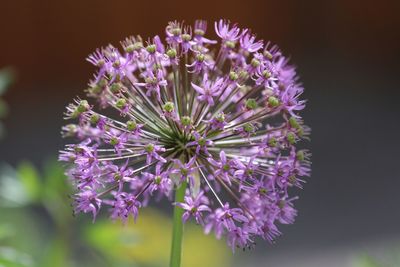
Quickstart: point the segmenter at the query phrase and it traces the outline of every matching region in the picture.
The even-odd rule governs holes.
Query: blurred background
[[[85,59],[95,48],[111,44],[116,45],[128,35],[140,34],[145,38],[162,33],[168,21],[175,20],[193,23],[198,17],[209,21],[209,34],[213,36],[212,22],[223,17],[253,30],[259,38],[277,43],[297,66],[306,90],[304,97],[309,101],[303,117],[312,128],[313,175],[308,181],[297,202],[299,215],[295,224],[282,229],[284,235],[272,245],[260,241],[253,251],[231,253],[223,242],[202,234],[201,229],[193,225],[186,228],[184,266],[192,266],[355,267],[400,266],[400,168],[400,103],[400,63],[400,1],[343,1],[250,0],[244,1],[102,1],[0,0],[0,70],[0,114],[5,114],[7,104],[7,116],[1,120],[5,133],[0,142],[0,266],[120,266],[165,266],[169,256],[170,218],[171,210],[149,210],[139,217],[138,223],[124,227],[101,219],[94,225],[87,216],[72,217],[67,196],[70,191],[55,159],[64,142],[59,135],[65,105],[78,95],[82,96],[94,69]]]

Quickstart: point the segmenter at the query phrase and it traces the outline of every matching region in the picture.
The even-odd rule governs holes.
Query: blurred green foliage
[[[10,67],[5,67],[7,68],[0,69],[0,96],[4,94],[10,85],[15,79],[15,73],[14,69]]]
[[[10,67],[6,68],[0,69],[0,119],[4,118],[8,111],[8,107],[4,100],[1,97],[12,83],[15,79],[15,71],[11,68]],[[0,139],[4,134],[4,127],[0,120]]]
[[[400,265],[400,255],[399,250],[394,250],[392,251],[385,251],[385,253],[378,258],[379,257],[374,257],[368,254],[365,254],[360,256],[355,260],[354,267],[399,267]]]
[[[355,267],[382,267],[384,266],[379,263],[373,258],[367,255],[363,255],[356,260]]]
[[[136,224],[131,220],[125,226],[118,222],[113,222],[102,216],[93,224],[89,215],[83,215],[76,218],[72,216],[71,200],[69,196],[71,192],[68,182],[59,163],[55,161],[49,161],[39,170],[29,162],[23,162],[14,168],[4,163],[0,168],[0,267],[90,267],[161,266],[168,266],[172,222],[168,216],[151,208],[143,208]],[[204,235],[201,227],[193,224],[188,224],[185,229],[184,241],[183,266],[195,267],[199,266],[218,267],[228,266],[230,259],[231,253],[226,246],[225,242],[216,240],[213,236]]]

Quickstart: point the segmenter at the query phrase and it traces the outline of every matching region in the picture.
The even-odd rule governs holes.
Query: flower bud
[[[174,104],[171,102],[166,102],[163,106],[163,110],[166,112],[171,113],[174,109]]]
[[[88,92],[91,94],[96,95],[100,94],[102,90],[103,89],[99,86],[98,85],[94,85],[94,86],[88,88],[87,91]]]
[[[204,36],[205,32],[203,30],[199,29],[195,29],[194,32],[194,34],[200,36]]]
[[[154,145],[153,144],[149,144],[145,146],[145,151],[149,153],[153,152],[154,150]]]
[[[118,145],[119,143],[119,141],[117,137],[112,137],[110,140],[110,144],[114,146]]]
[[[108,83],[106,79],[105,78],[101,78],[97,84],[99,87],[104,88],[106,87]]]
[[[286,136],[286,138],[289,143],[290,144],[292,145],[296,143],[296,137],[294,133],[290,132],[288,132]]]
[[[104,66],[105,64],[105,60],[103,59],[99,59],[97,62],[96,66],[100,68]]]
[[[268,146],[272,147],[276,147],[278,143],[276,138],[274,137],[270,137],[272,138],[269,138],[268,142]]]
[[[300,127],[299,123],[298,122],[294,117],[290,117],[289,122],[289,123],[292,128],[299,129]]]
[[[187,42],[191,40],[191,35],[189,34],[182,34],[182,37],[183,41]]]
[[[189,126],[191,123],[191,118],[187,116],[183,116],[181,119],[181,124],[184,126]]]
[[[120,83],[113,83],[110,87],[110,91],[115,94],[119,92],[120,92],[121,88],[122,88],[122,84]]]
[[[120,109],[124,109],[126,107],[127,103],[125,98],[121,98],[119,99],[118,99],[116,103],[116,107]]]
[[[257,101],[255,100],[256,99],[250,98],[246,100],[245,105],[248,110],[253,110],[257,108]]]
[[[196,60],[200,62],[203,62],[205,58],[205,55],[200,53],[196,55]]]
[[[256,68],[261,65],[260,61],[255,58],[254,57],[251,61],[251,63],[252,67]]]
[[[232,81],[236,81],[239,77],[237,73],[233,71],[232,70],[229,74],[229,79]]]
[[[77,108],[77,111],[80,113],[82,113],[89,110],[90,109],[90,105],[89,105],[87,100],[81,100]]]
[[[268,105],[273,108],[275,108],[275,107],[279,106],[280,102],[279,101],[276,97],[272,96],[271,95],[268,99]]]
[[[262,73],[265,79],[269,79],[272,75],[270,71],[266,70],[265,69]]]
[[[216,120],[221,123],[225,121],[225,114],[224,113],[220,113],[216,116]]]
[[[124,49],[126,53],[132,53],[135,49],[134,48],[134,44],[129,44],[131,45],[126,46]]]
[[[263,56],[268,59],[271,60],[272,60],[273,56],[268,50],[266,50],[263,52]]]
[[[119,68],[121,64],[120,59],[119,61],[118,59],[114,61],[112,65],[114,68]]]
[[[123,177],[118,173],[117,172],[114,176],[114,180],[117,181],[118,181]]]
[[[297,178],[295,174],[291,175],[288,177],[288,179],[289,182],[292,186],[293,185],[296,183],[297,179]]]
[[[63,136],[67,137],[71,137],[75,136],[76,132],[77,134],[78,126],[74,124],[69,124],[67,125],[62,128],[63,132]]]
[[[137,127],[137,123],[135,121],[129,120],[131,121],[127,121],[126,124],[126,128],[130,131],[134,131]]]
[[[243,80],[246,80],[249,76],[248,72],[244,70],[241,70],[239,73],[239,78]]]
[[[254,126],[250,123],[246,123],[243,127],[243,130],[248,133],[250,133],[254,131],[255,130]]]
[[[305,157],[304,154],[305,153],[301,150],[297,151],[296,155],[296,159],[300,161],[303,161]]]
[[[177,27],[178,28],[173,28],[171,31],[171,33],[175,36],[179,36],[181,33],[181,29]]]
[[[139,49],[143,48],[143,43],[141,42],[135,42],[133,45],[133,50],[136,51],[141,50]]]
[[[197,142],[198,142],[198,145],[203,146],[205,146],[207,142],[207,141],[204,137],[200,137]]]
[[[169,58],[175,58],[177,54],[177,51],[175,49],[171,48],[172,49],[169,49],[166,53]]]
[[[90,123],[93,124],[97,124],[99,122],[100,118],[101,117],[97,114],[92,114],[92,116],[90,118]]]
[[[160,184],[162,179],[161,176],[158,175],[154,177],[154,183],[158,185]]]
[[[156,45],[152,44],[153,45],[149,45],[146,47],[146,51],[150,53],[150,54],[154,54],[156,51]]]
[[[226,47],[230,48],[231,49],[235,48],[236,43],[232,41],[226,41],[225,43]]]

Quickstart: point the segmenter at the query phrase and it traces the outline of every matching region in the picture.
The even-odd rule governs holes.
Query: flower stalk
[[[170,263],[170,267],[180,267],[181,265],[182,248],[183,232],[183,224],[182,217],[184,210],[180,206],[176,205],[174,206],[173,223],[172,239],[171,248]],[[187,187],[187,182],[183,182],[176,190],[175,195],[175,202],[180,203],[184,201],[185,192]]]

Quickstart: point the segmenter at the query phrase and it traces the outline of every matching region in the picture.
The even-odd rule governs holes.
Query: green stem
[[[174,210],[173,221],[173,229],[171,249],[170,263],[170,267],[180,267],[181,262],[182,248],[183,228],[183,224],[182,219],[183,209],[175,204]],[[183,182],[180,187],[176,190],[175,195],[175,201],[176,203],[184,201],[184,197],[187,185],[187,183]]]

